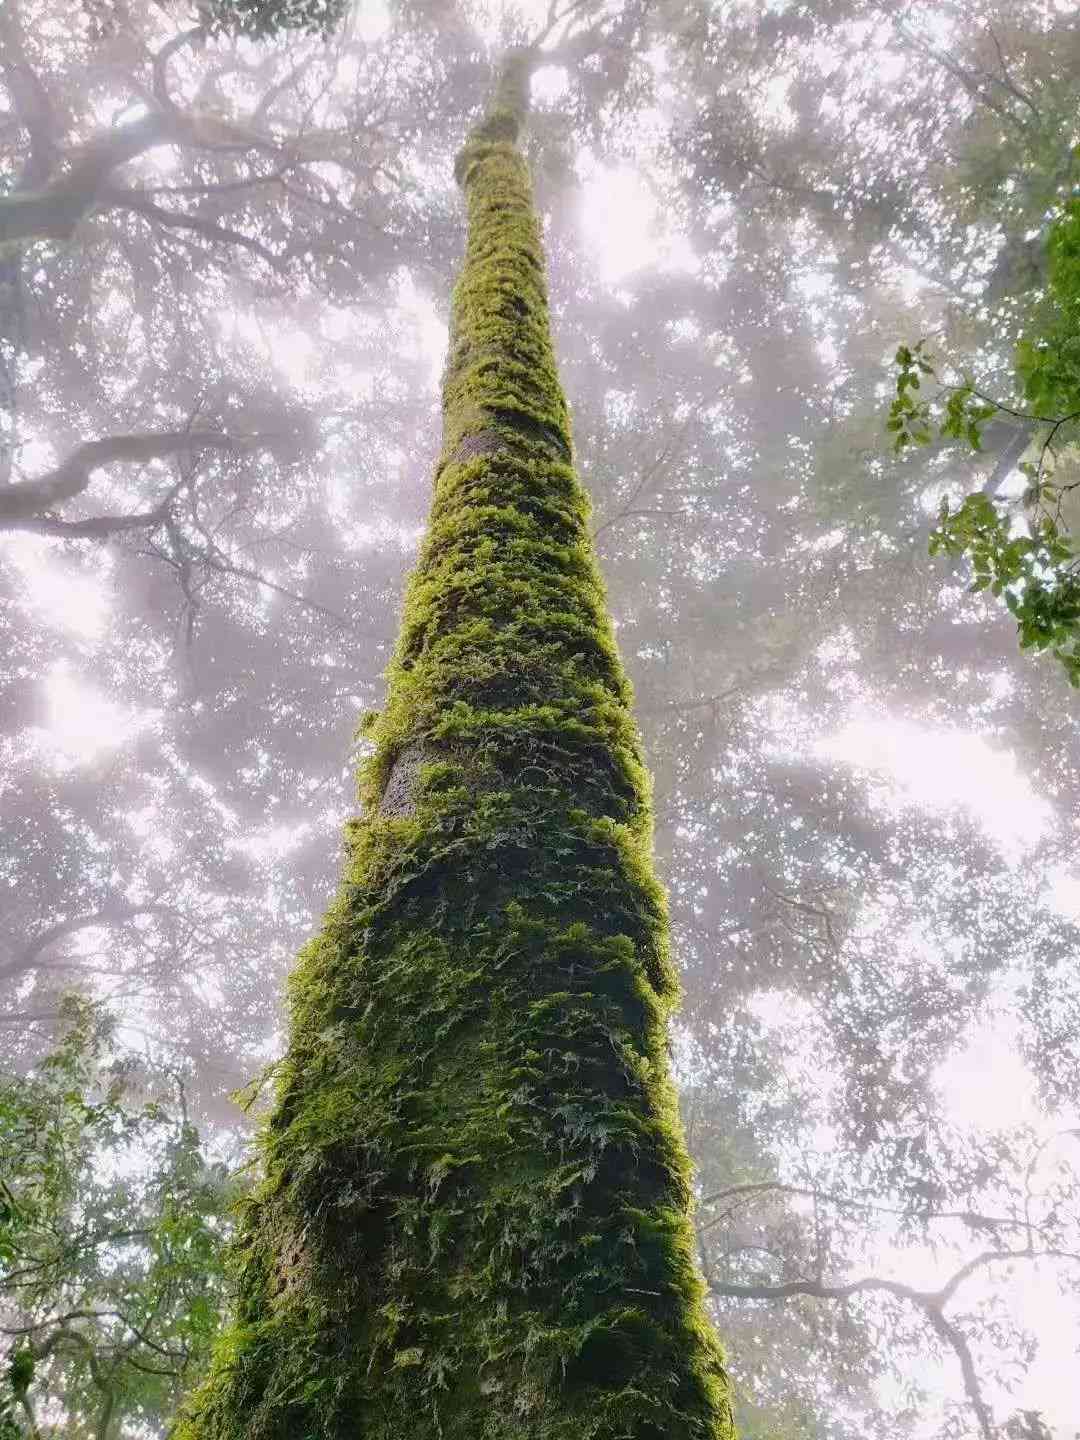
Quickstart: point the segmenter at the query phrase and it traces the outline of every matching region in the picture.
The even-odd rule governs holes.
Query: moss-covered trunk
[[[179,1432],[185,1440],[717,1440],[730,1434],[728,1391],[717,1345],[705,1319],[690,1237],[688,1165],[667,1064],[666,1019],[677,989],[668,954],[664,900],[651,870],[648,786],[587,527],[588,503],[572,468],[569,424],[551,350],[541,247],[525,164],[514,147],[527,89],[527,60],[511,58],[490,114],[471,135],[456,168],[468,205],[468,250],[455,298],[444,394],[444,438],[429,532],[411,583],[385,711],[372,732],[378,749],[364,777],[365,818],[351,828],[346,878],[321,935],[304,951],[292,980],[290,1041],[262,1148],[267,1175],[241,1227],[237,1320]]]

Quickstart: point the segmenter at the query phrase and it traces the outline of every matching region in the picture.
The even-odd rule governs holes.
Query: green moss
[[[525,61],[518,56],[503,77],[492,114],[471,136],[457,165],[469,210],[468,246],[455,304],[444,392],[444,440],[428,536],[410,585],[385,708],[364,727],[376,750],[360,777],[365,818],[349,826],[347,872],[321,934],[304,949],[290,983],[290,1041],[261,1143],[266,1178],[246,1211],[236,1252],[237,1318],[210,1378],[177,1428],[178,1440],[593,1440],[728,1440],[728,1389],[717,1344],[705,1321],[688,1220],[690,1174],[669,1074],[665,1023],[677,995],[662,894],[651,868],[649,787],[588,532],[588,504],[573,469],[569,422],[551,348],[541,250],[526,168],[512,144],[524,111]]]

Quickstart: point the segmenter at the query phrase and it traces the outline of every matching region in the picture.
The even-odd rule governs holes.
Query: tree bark
[[[487,117],[471,134],[456,166],[470,216],[466,257],[455,297],[443,400],[444,436],[429,532],[410,586],[385,709],[372,732],[377,750],[362,779],[365,818],[350,826],[347,874],[320,936],[306,948],[291,979],[290,1039],[262,1144],[265,1179],[245,1215],[237,1248],[238,1308],[209,1380],[182,1415],[175,1440],[569,1440],[730,1440],[730,1395],[719,1348],[707,1322],[689,1218],[690,1172],[669,1072],[666,1021],[677,994],[662,894],[652,871],[648,783],[589,535],[587,499],[572,467],[568,416],[551,349],[542,253],[526,167],[514,145],[526,106],[528,59],[508,60]]]

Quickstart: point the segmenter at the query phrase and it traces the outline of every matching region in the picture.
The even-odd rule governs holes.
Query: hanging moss
[[[237,1311],[210,1378],[179,1423],[176,1440],[727,1440],[731,1433],[727,1383],[691,1251],[689,1168],[668,1070],[665,1023],[678,991],[668,952],[665,903],[652,871],[648,783],[587,528],[588,504],[572,467],[569,421],[552,354],[541,248],[527,172],[514,144],[524,111],[528,61],[514,56],[505,68],[491,113],[469,138],[456,167],[468,204],[468,250],[455,296],[444,392],[444,442],[428,535],[409,589],[384,712],[368,723],[376,750],[361,779],[364,818],[349,827],[346,875],[322,933],[304,949],[290,984],[290,1040],[262,1145],[265,1179],[246,1212],[236,1250]]]

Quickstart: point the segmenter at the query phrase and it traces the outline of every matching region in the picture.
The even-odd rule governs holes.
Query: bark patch
[[[391,818],[409,818],[415,813],[421,768],[435,758],[426,745],[416,743],[406,747],[395,760],[391,768],[378,808],[380,815]]]

